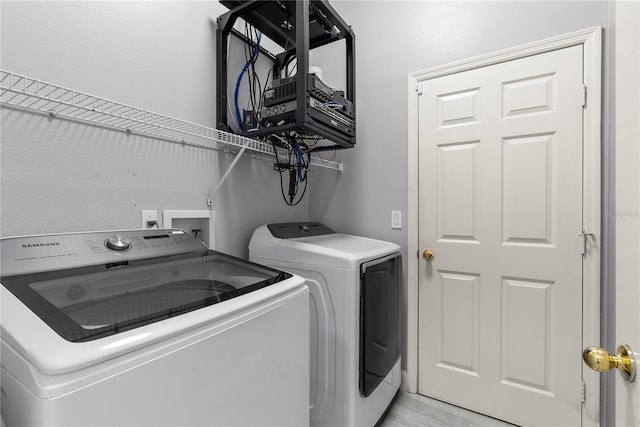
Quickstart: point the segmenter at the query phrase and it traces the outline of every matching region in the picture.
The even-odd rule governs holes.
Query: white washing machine
[[[401,294],[401,268],[400,247],[392,243],[361,237],[336,233],[320,223],[307,222],[264,225],[255,230],[249,245],[250,260],[305,277],[310,293],[311,340],[310,425],[315,426],[374,426],[391,403],[399,388],[401,380],[400,356]]]
[[[18,237],[0,240],[2,270],[0,334],[2,419],[7,426],[187,426],[308,425],[309,373],[309,320],[308,291],[301,277],[212,251],[183,230],[139,230]]]

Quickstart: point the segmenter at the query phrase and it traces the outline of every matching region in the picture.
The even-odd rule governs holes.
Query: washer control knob
[[[115,235],[108,238],[105,242],[105,246],[110,249],[117,251],[123,251],[127,250],[131,248],[131,242],[130,240],[119,235]]]

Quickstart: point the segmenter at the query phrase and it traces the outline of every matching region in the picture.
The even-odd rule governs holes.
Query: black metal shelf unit
[[[245,136],[262,136],[274,134],[280,135],[294,131],[300,135],[321,137],[331,141],[336,145],[320,147],[321,150],[352,148],[356,142],[355,129],[355,34],[326,0],[269,1],[257,0],[219,0],[230,10],[218,18],[217,39],[217,122],[220,129],[229,130],[227,109],[228,101],[227,54],[228,39],[232,33],[249,43],[245,36],[232,27],[239,17],[283,48],[283,52],[274,55],[261,47],[261,52],[273,61],[274,76],[294,56],[297,60],[297,72],[295,77],[295,99],[296,103],[295,118],[284,123],[256,129],[241,134]],[[341,131],[325,116],[319,121],[319,109],[311,107],[309,69],[309,50],[343,39],[346,45],[346,79],[345,97],[350,103],[353,124],[348,132]],[[291,18],[295,18],[294,25]]]

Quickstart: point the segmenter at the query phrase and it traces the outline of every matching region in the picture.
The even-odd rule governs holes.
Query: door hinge
[[[581,403],[584,403],[586,400],[586,385],[584,381],[585,380],[581,380]]]
[[[583,108],[586,107],[587,103],[587,87],[586,85],[582,85],[581,90],[581,104]]]
[[[416,87],[416,91],[418,95],[422,95],[423,93],[422,83],[418,83]]]
[[[595,239],[595,234],[593,233],[588,233],[584,230],[583,230],[577,235],[580,237],[581,241],[580,243],[581,247],[581,255],[585,256],[587,249],[587,245],[589,237],[590,238]]]

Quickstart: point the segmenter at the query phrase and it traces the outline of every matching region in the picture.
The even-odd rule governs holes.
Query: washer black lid
[[[89,341],[112,335],[222,302],[288,279],[292,275],[280,271],[210,250],[206,252],[198,252],[146,259],[125,261],[119,264],[98,265],[69,269],[1,277],[1,284],[61,336],[71,342]]]

